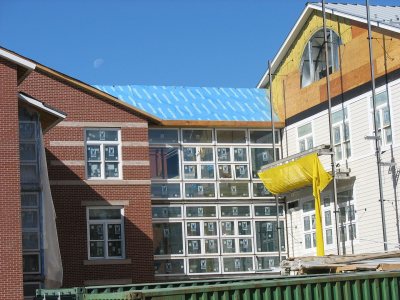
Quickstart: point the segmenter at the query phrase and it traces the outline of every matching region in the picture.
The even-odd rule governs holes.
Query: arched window
[[[305,87],[316,81],[317,81],[326,76],[326,71],[324,39],[324,32],[322,28],[314,34],[307,43],[301,61],[301,88]],[[338,70],[339,68],[339,53],[340,37],[332,30],[327,28],[328,54],[329,74]]]

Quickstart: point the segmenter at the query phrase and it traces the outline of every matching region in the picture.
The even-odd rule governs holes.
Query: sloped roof
[[[381,28],[395,32],[400,33],[400,6],[386,6],[370,5],[371,26]],[[285,56],[287,52],[311,14],[315,10],[322,11],[322,3],[308,3],[298,19],[271,63],[271,73],[274,73],[278,67],[281,61]],[[325,3],[326,13],[364,23],[367,23],[366,5],[351,4]],[[260,88],[265,87],[269,81],[268,75],[270,70],[268,68],[257,85]]]
[[[184,87],[162,86],[143,86],[139,85],[111,86],[95,85],[94,87],[117,98],[122,101],[164,121],[231,121],[254,122],[271,122],[271,107],[266,90],[253,88],[225,88],[203,87]],[[274,113],[274,121],[279,121],[278,117]]]

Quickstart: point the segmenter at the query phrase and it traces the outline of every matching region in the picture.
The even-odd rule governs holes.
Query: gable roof
[[[380,28],[395,32],[400,34],[400,6],[388,6],[370,5],[370,10],[371,26]],[[315,10],[322,11],[322,3],[308,3],[298,19],[271,63],[271,72],[274,73],[285,56],[311,14]],[[326,13],[356,21],[367,24],[366,5],[352,4],[326,3],[325,6]],[[266,85],[269,81],[268,75],[269,73],[269,68],[267,70],[257,85],[258,88],[266,87]]]
[[[115,86],[105,86],[95,85],[96,88],[109,94],[132,106],[155,116],[160,119],[163,124],[168,124],[168,121],[172,121],[176,124],[187,125],[194,124],[201,125],[202,121],[211,124],[214,122],[220,123],[227,122],[260,122],[262,123],[271,122],[271,107],[266,90],[253,88],[226,88],[204,87],[145,86],[137,85]],[[278,122],[279,120],[276,114],[274,114],[274,122]]]
[[[67,82],[73,86],[82,90],[88,92],[92,93],[101,98],[112,103],[117,104],[126,108],[138,114],[148,120],[158,124],[160,123],[160,119],[153,115],[147,113],[143,111],[104,92],[86,83],[67,75],[43,65],[31,59],[25,57],[19,54],[5,48],[0,47],[0,56],[6,59],[15,63],[20,66],[24,66],[27,70],[20,79],[18,83],[19,84],[27,77],[30,72],[34,70],[39,71],[49,76],[53,76],[59,79]]]

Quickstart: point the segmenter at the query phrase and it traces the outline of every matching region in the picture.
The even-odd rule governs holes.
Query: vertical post
[[[331,164],[333,188],[334,211],[335,219],[336,240],[337,250],[337,254],[340,255],[340,239],[339,237],[340,233],[338,223],[338,211],[337,192],[336,169],[336,162],[333,144],[334,144],[333,140],[332,119],[332,107],[330,89],[329,61],[329,56],[327,36],[326,19],[325,5],[325,1],[323,0],[322,1],[323,22],[324,40],[325,55],[326,73],[326,84],[327,88],[328,108],[329,129],[330,137],[330,148],[332,153],[331,156]]]
[[[395,205],[396,224],[398,243],[398,249],[400,246],[400,230],[399,217],[398,202],[397,191],[398,175],[393,150],[393,145],[391,145],[391,161],[390,172],[391,170],[393,188]]]
[[[275,133],[275,126],[273,116],[272,92],[272,76],[271,63],[269,59],[268,63],[269,75],[269,81],[270,87],[269,91],[270,105],[271,117],[272,131],[273,159],[275,162],[276,160]],[[281,262],[281,237],[280,233],[281,231],[279,217],[279,202],[278,195],[275,195],[276,214],[277,230],[277,236],[278,250],[279,262]]]
[[[388,250],[387,242],[387,238],[385,216],[385,209],[384,204],[382,184],[381,163],[381,138],[378,134],[378,130],[376,122],[376,103],[375,82],[374,65],[373,58],[372,37],[370,17],[370,11],[369,2],[370,1],[366,0],[366,9],[367,15],[368,33],[369,53],[370,67],[371,77],[372,93],[373,115],[373,121],[375,149],[378,174],[379,196],[380,205],[381,211],[381,218],[383,235],[384,251]]]

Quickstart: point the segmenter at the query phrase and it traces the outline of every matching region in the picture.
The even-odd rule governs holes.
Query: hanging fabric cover
[[[56,226],[56,216],[51,193],[47,169],[45,149],[43,139],[42,130],[40,130],[40,162],[41,180],[43,200],[43,239],[44,261],[44,269],[45,283],[44,281],[45,288],[59,288],[62,286],[63,274],[63,270]]]
[[[321,203],[320,194],[326,187],[332,179],[331,175],[325,171],[316,152],[293,161],[264,171],[260,171],[258,174],[264,185],[273,195],[286,193],[308,186],[312,186],[313,190],[313,195],[315,199],[316,236],[317,252],[318,256],[324,256],[324,245],[322,223]]]

